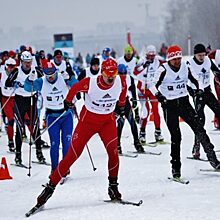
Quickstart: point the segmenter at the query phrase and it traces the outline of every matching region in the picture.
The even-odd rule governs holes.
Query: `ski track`
[[[120,157],[119,188],[124,200],[136,202],[142,199],[143,203],[140,207],[117,204],[109,204],[102,201],[109,198],[107,192],[108,184],[107,175],[107,155],[99,137],[96,134],[88,143],[97,170],[93,172],[86,149],[84,151],[81,157],[71,168],[70,178],[62,185],[58,184],[54,194],[48,201],[43,210],[30,217],[33,220],[37,219],[46,220],[54,219],[59,220],[81,219],[110,220],[122,219],[131,220],[135,219],[144,220],[158,219],[169,220],[192,220],[201,219],[205,220],[220,219],[219,204],[220,186],[220,173],[207,173],[198,171],[201,169],[208,169],[212,167],[206,162],[195,161],[186,159],[187,156],[191,156],[194,135],[187,124],[181,122],[182,142],[182,177],[191,181],[188,185],[179,184],[168,180],[167,177],[171,176],[170,161],[170,145],[158,145],[155,149],[149,148],[149,151],[162,152],[161,156],[143,155],[139,155],[135,158]],[[3,134],[0,140],[1,144],[0,153],[0,157],[5,156],[7,160],[8,167],[13,180],[8,180],[0,181],[0,196],[1,200],[0,211],[0,219],[6,220],[23,219],[27,219],[24,214],[28,211],[36,204],[36,199],[43,189],[41,185],[47,183],[50,172],[50,166],[38,165],[32,165],[31,173],[31,177],[27,176],[28,170],[9,165],[14,162],[14,155],[6,153],[7,149],[7,140],[5,135]],[[123,132],[123,136],[130,136],[127,138],[122,138],[121,143],[123,152],[134,150],[133,141],[129,126],[126,120]],[[213,130],[213,125],[211,122],[214,114],[206,107],[206,131]],[[147,126],[147,141],[154,141],[154,126],[151,121]],[[23,144],[22,153],[23,164],[28,165],[28,152],[29,148],[28,144]],[[170,137],[163,118],[162,118],[162,132],[166,141],[170,141]],[[220,149],[219,140],[219,136],[210,134],[208,135],[216,147],[216,151]],[[49,163],[49,150],[45,149],[44,153]],[[32,150],[32,160],[36,160],[35,153],[35,149]],[[202,149],[201,151],[201,157],[206,158]],[[48,135],[44,134],[44,139],[48,141]],[[218,158],[220,159],[220,153],[217,153]]]

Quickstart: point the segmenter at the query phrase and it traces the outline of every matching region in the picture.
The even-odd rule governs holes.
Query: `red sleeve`
[[[216,50],[212,51],[208,54],[208,56],[210,59],[215,59],[216,51]]]
[[[122,91],[119,98],[118,105],[121,106],[125,106],[126,98],[127,90],[127,86],[125,77],[124,77],[120,75],[122,87]]]
[[[84,79],[73,85],[70,89],[67,95],[66,100],[66,101],[71,102],[72,102],[74,96],[79,92],[84,92],[84,93],[88,92],[89,86],[90,78],[84,78]]]

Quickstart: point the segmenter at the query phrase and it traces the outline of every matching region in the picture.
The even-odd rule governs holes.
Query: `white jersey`
[[[50,109],[55,110],[59,110],[64,108],[63,102],[66,97],[68,93],[68,88],[63,78],[59,72],[58,77],[58,78],[54,84],[50,83],[46,80],[45,76],[43,77],[42,78],[43,81],[41,93],[43,98],[43,103],[44,107]]]
[[[10,97],[10,96],[14,96],[15,94],[15,89],[12,87],[6,87],[5,84],[6,79],[7,81],[8,75],[4,69],[2,69],[1,74],[1,88],[3,96]]]
[[[85,93],[85,103],[86,109],[90,111],[91,112],[99,114],[108,114],[113,112],[115,108],[116,102],[118,101],[120,94],[122,90],[122,85],[121,80],[119,76],[116,76],[115,82],[114,83],[112,87],[106,90],[100,89],[97,84],[97,78],[90,78],[89,88],[88,93]]]
[[[147,67],[141,72],[136,76],[136,80],[137,79],[142,83],[142,87],[143,89],[146,88],[145,86],[147,86],[148,89],[155,80],[157,72],[158,67],[159,69],[160,64],[159,59],[156,57],[155,56],[153,63],[150,63],[148,67]],[[141,58],[136,66],[141,65],[145,63],[147,61],[146,58]]]
[[[220,49],[216,50],[215,59],[216,66],[220,69],[220,50],[218,50]]]
[[[135,77],[133,73],[134,71],[134,67],[135,69],[137,59],[134,57],[133,57],[128,63],[125,59],[123,55],[122,57],[118,58],[117,62],[119,66],[119,64],[124,64],[126,66],[127,72],[128,75],[134,77],[135,79],[136,75]]]
[[[67,69],[66,63],[65,59],[64,61],[63,59],[60,65],[57,65],[54,60],[51,60],[51,63],[53,63],[58,71],[58,72],[62,73],[60,72],[66,72],[66,67]]]
[[[99,70],[97,74],[95,75],[91,73],[90,67],[88,67],[85,69],[86,75],[86,77],[91,77],[89,78],[95,77],[95,78],[100,75],[101,75],[101,68],[99,68]]]
[[[188,67],[185,62],[181,61],[181,66],[178,72],[174,72],[167,63],[164,63],[158,70],[158,72],[164,71],[165,68],[166,72],[166,73],[159,87],[159,91],[165,96],[167,100],[171,100],[186,96],[188,95],[187,86],[186,87],[188,80]],[[150,88],[151,92],[155,95],[155,85],[154,88]]]
[[[31,72],[32,73],[34,70],[35,72],[35,79],[37,79],[37,74],[35,68],[36,67],[31,67],[31,70],[29,74],[25,74],[21,68],[21,65],[18,69],[18,73],[17,77],[15,81],[19,83],[19,87],[15,90],[15,94],[18,95],[25,97],[29,97],[31,96],[31,92],[29,92],[25,90],[24,89],[24,82]]]
[[[189,67],[195,79],[197,79],[199,83],[201,88],[203,89],[209,86],[210,84],[210,75],[211,63],[210,59],[206,56],[203,63],[200,65],[196,63],[193,59],[194,58],[190,58],[188,61],[189,63]],[[191,88],[196,89],[196,86],[191,82],[188,83]]]

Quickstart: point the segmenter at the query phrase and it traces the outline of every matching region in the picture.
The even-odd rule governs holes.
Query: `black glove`
[[[119,106],[117,104],[115,109],[114,112],[116,116],[116,117],[121,116],[123,116],[125,113],[125,106]]]
[[[132,101],[132,107],[134,110],[137,106],[137,101]]]
[[[167,100],[165,96],[164,96],[159,92],[158,91],[155,95],[158,100],[158,102],[160,102],[163,108],[164,106],[165,108],[167,101]]]
[[[81,93],[79,91],[76,95],[77,100],[80,100],[81,98]]]
[[[200,89],[196,90],[195,89],[194,98],[197,100],[202,101],[204,97],[204,91]]]
[[[69,109],[75,109],[75,105],[71,102],[69,102],[65,100],[64,101],[64,108],[67,112]]]
[[[143,65],[144,69],[148,66],[149,66],[151,62],[147,60]]]

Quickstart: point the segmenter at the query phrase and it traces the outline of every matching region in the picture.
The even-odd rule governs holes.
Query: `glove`
[[[149,66],[151,62],[150,61],[146,61],[143,65],[144,69],[148,66]]]
[[[64,102],[64,108],[67,112],[69,109],[75,109],[75,107],[74,103],[66,101],[65,99]]]
[[[134,110],[137,106],[137,101],[132,101],[132,107]]]
[[[202,101],[204,98],[204,91],[200,89],[199,89],[195,91],[195,95],[194,96],[195,100],[200,101]]]
[[[121,116],[123,116],[125,113],[125,106],[119,106],[117,104],[115,109],[114,112],[116,116],[116,117]]]
[[[14,81],[13,86],[16,90],[18,88],[23,86],[22,85],[20,82]]]
[[[69,75],[66,71],[62,71],[61,74],[64,80],[68,80],[69,79]]]
[[[165,96],[164,96],[159,92],[158,91],[155,95],[158,100],[158,102],[160,102],[163,108],[164,106],[165,108],[167,101],[167,100]]]
[[[35,70],[34,70],[29,74],[28,78],[30,81],[34,81],[37,77],[35,73]]]
[[[80,100],[81,98],[81,93],[79,91],[76,95],[77,100]]]

